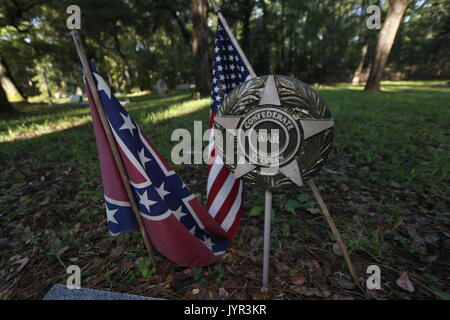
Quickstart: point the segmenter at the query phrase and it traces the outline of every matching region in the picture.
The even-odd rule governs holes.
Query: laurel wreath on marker
[[[292,108],[295,120],[302,118],[315,119],[330,119],[332,116],[326,104],[316,91],[302,81],[284,76],[276,76],[275,79],[281,101],[286,108]],[[334,128],[330,128],[321,134],[311,137],[303,142],[301,149],[301,158],[299,162],[303,180],[305,181],[316,175],[324,164],[328,157],[333,145]]]
[[[266,80],[266,77],[260,77],[248,81],[243,83],[237,87],[227,95],[221,106],[219,110],[218,115],[244,115],[252,110],[258,106],[258,102],[260,101]]]
[[[331,114],[322,98],[310,87],[301,81],[285,76],[274,76],[278,90],[278,93],[283,106],[296,120],[301,119],[331,119]],[[304,140],[296,157],[299,163],[300,168],[303,181],[308,180],[318,173],[327,158],[332,148],[333,136],[333,127],[322,133]],[[232,115],[241,116],[247,114],[257,108],[259,108],[259,104],[268,76],[263,76],[245,82],[237,87],[226,96],[219,110],[218,115]],[[278,174],[274,177],[268,177],[260,176],[255,170],[245,176],[245,179],[251,183],[256,183],[262,179],[264,184],[274,188],[292,185],[292,182],[282,174]],[[224,147],[217,140],[219,149]],[[229,165],[234,169],[235,165]]]

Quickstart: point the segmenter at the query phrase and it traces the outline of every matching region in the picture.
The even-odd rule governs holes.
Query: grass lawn
[[[435,87],[440,81],[383,82],[383,94],[364,93],[361,86],[352,87],[346,84],[325,86],[318,90],[329,106],[336,121],[335,147],[328,163],[316,179],[348,247],[359,276],[366,280],[366,267],[377,264],[381,269],[381,290],[358,291],[342,273],[348,274],[342,258],[337,255],[328,228],[307,188],[285,190],[275,193],[272,229],[271,290],[260,290],[262,269],[263,221],[261,206],[263,202],[263,190],[249,186],[244,189],[245,215],[231,250],[217,264],[203,268],[185,268],[175,265],[157,253],[159,276],[151,268],[139,232],[134,232],[115,238],[108,235],[99,166],[89,110],[85,105],[58,104],[51,107],[43,104],[15,104],[23,112],[19,117],[0,121],[0,299],[40,299],[54,283],[66,283],[66,266],[75,264],[82,268],[82,286],[173,299],[187,298],[192,299],[310,299],[314,298],[343,299],[381,298],[386,299],[449,299],[450,287],[449,135],[450,113],[450,88]],[[173,129],[185,128],[193,132],[193,121],[201,120],[207,128],[209,115],[209,99],[191,100],[191,93],[174,93],[162,99],[156,95],[131,96],[127,109],[167,160],[175,143],[170,140]],[[205,165],[183,165],[173,167],[191,188],[204,200],[207,174]],[[395,281],[405,272],[416,290],[408,292],[398,286]]]

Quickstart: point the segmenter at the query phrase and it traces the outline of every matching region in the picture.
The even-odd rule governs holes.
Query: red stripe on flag
[[[237,214],[235,220],[232,225],[228,231],[228,235],[229,239],[231,239],[235,236],[240,225],[241,220],[243,215],[243,210],[244,210],[243,206],[243,202],[241,202],[241,205]]]
[[[210,121],[209,128],[212,128],[214,124],[214,121],[216,113],[215,112],[211,112],[210,117]]]
[[[209,209],[223,185],[228,177],[230,173],[230,172],[226,166],[223,166],[221,170],[214,181],[208,194],[207,201],[207,208]]]
[[[195,197],[188,202],[192,209],[200,220],[205,228],[209,233],[214,235],[218,237],[226,238],[231,240],[228,236],[227,232],[225,232],[215,220],[214,218],[210,216],[208,212],[202,205],[199,199]]]
[[[194,236],[172,215],[166,219],[159,221],[152,221],[144,218],[143,220],[146,231],[150,237],[152,243],[157,250],[171,260],[181,265],[186,266],[197,267],[209,265],[217,261],[217,257],[199,240]]]
[[[238,193],[240,185],[240,181],[236,180],[235,181],[231,190],[227,196],[226,200],[223,203],[221,207],[217,213],[215,217],[215,220],[220,224],[222,223],[231,209]]]

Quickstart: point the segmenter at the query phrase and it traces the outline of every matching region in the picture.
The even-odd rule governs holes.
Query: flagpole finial
[[[217,4],[215,0],[211,0],[211,3],[214,13],[217,14],[222,10],[220,6]]]

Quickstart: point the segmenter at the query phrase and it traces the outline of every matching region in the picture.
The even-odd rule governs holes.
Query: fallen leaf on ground
[[[195,288],[192,290],[192,294],[195,295],[199,294],[200,292],[201,291],[197,288]]]
[[[408,274],[405,272],[400,275],[399,279],[397,279],[396,284],[401,288],[411,293],[415,291],[414,287],[412,283],[409,279]]]
[[[271,296],[269,293],[268,289],[263,287],[258,291],[254,292],[252,295],[252,299],[255,300],[267,300],[271,298]]]
[[[264,241],[262,237],[255,237],[251,239],[250,244],[253,248],[261,248]]]
[[[290,268],[285,264],[284,263],[276,262],[275,265],[276,269],[280,272],[285,272],[289,271]]]
[[[339,243],[334,243],[332,246],[333,253],[338,256],[342,256],[342,253],[338,244]]]
[[[46,197],[43,201],[39,203],[39,206],[44,206],[50,203],[50,198],[48,197]]]
[[[24,258],[18,260],[14,262],[13,261],[13,265],[15,264],[19,264],[19,266],[16,270],[16,272],[20,272],[26,265],[29,261],[30,259],[28,257],[24,257]]]
[[[310,273],[314,273],[320,270],[320,265],[317,260],[307,260],[306,263],[310,272]]]
[[[78,223],[74,225],[76,226],[73,227],[73,231],[76,233],[80,230],[81,224],[82,223]]]
[[[305,284],[303,283],[307,280],[306,279],[304,276],[300,275],[301,276],[298,276],[291,278],[292,283],[296,285],[300,285]]]
[[[15,264],[20,258],[21,260],[21,255],[14,255],[10,257],[9,260],[12,264]]]
[[[70,247],[66,246],[64,247],[57,252],[56,255],[57,257],[61,257],[69,248]]]
[[[230,295],[229,294],[225,288],[221,287],[220,289],[219,287],[219,295],[224,298],[226,298]]]
[[[440,238],[438,234],[436,233],[429,233],[424,236],[424,238],[425,242],[429,244],[433,244],[440,240]]]
[[[171,283],[171,288],[174,290],[179,290],[190,285],[193,281],[193,276],[189,274],[179,273],[178,273],[174,275],[174,278]]]
[[[308,296],[315,296],[324,298],[328,298],[331,294],[329,290],[325,289],[319,290],[321,289],[316,288],[300,287],[298,291],[301,295]]]
[[[318,208],[309,208],[306,210],[312,214],[320,214],[321,212],[322,211]]]
[[[227,271],[234,275],[239,275],[241,273],[238,268],[234,265],[227,265],[224,267],[228,270]]]
[[[344,276],[338,275],[335,276],[330,278],[338,285],[338,286],[345,289],[350,290],[355,288],[355,285],[352,280]]]
[[[431,255],[424,257],[423,260],[428,263],[432,263],[436,261],[438,257],[438,255]]]

